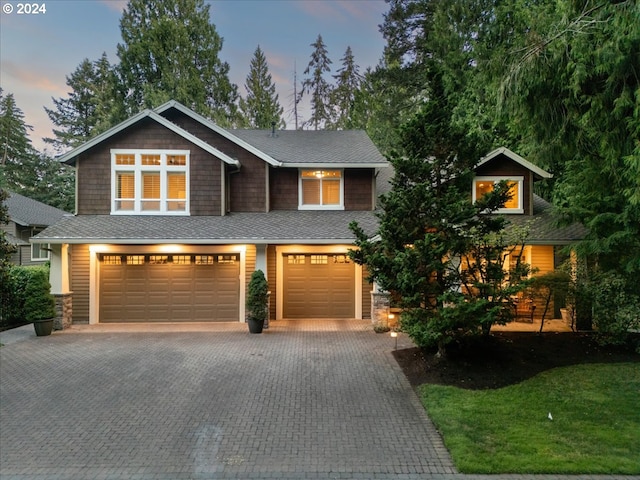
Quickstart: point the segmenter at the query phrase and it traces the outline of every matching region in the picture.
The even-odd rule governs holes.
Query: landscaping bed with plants
[[[499,332],[485,339],[475,339],[450,346],[446,358],[437,358],[434,351],[425,351],[415,348],[396,351],[394,356],[419,395],[428,413],[440,431],[458,469],[468,473],[640,474],[640,411],[637,400],[640,389],[640,357],[633,345],[601,346],[591,333],[545,333]]]

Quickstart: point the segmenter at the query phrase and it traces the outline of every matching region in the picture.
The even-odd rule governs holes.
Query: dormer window
[[[188,215],[189,182],[188,177],[189,151],[122,150],[115,149],[111,151],[112,163],[112,199],[111,214],[119,214]]]
[[[316,170],[304,169],[300,170],[299,183],[299,209],[320,210],[320,209],[339,210],[344,210],[344,198],[343,175],[342,170]]]
[[[507,200],[503,208],[497,210],[497,213],[505,213],[520,214],[524,213],[523,200],[523,189],[524,177],[506,177],[484,176],[477,176],[474,180],[472,195],[473,202],[490,192],[494,190],[494,185],[501,181],[506,180],[511,187],[509,191],[511,198]]]

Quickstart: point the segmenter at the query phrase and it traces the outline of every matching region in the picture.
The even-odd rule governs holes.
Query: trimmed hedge
[[[50,293],[49,274],[49,266],[10,266],[8,270],[7,282],[2,285],[2,296],[4,300],[0,306],[0,329],[12,328],[32,322],[35,317],[43,314],[50,315],[49,318],[55,317],[55,300]]]

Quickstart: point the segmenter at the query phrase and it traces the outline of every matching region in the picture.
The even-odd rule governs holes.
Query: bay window
[[[112,214],[157,214],[188,215],[188,173],[189,151],[114,150],[111,151],[112,163]]]

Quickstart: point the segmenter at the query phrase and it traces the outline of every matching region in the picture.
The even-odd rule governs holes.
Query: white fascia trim
[[[145,118],[150,118],[177,134],[228,164],[238,167],[240,166],[240,162],[232,158],[215,148],[151,110],[145,110],[101,134],[79,147],[57,158],[60,163],[68,162],[86,151]]]
[[[387,168],[391,166],[387,163],[318,163],[292,163],[288,162],[281,165],[284,167],[291,168],[314,169],[335,169],[358,168]]]
[[[355,238],[339,239],[280,239],[258,238],[222,239],[190,239],[186,238],[176,239],[148,239],[143,238],[139,239],[103,238],[42,238],[35,243],[64,244],[107,244],[130,245],[162,245],[166,244],[181,245],[244,245],[248,244],[261,245],[289,245],[293,244],[312,245],[324,245],[345,244],[350,245],[356,248],[353,244]]]
[[[154,109],[154,112],[160,114],[172,108],[174,108],[229,140],[260,158],[273,166],[282,166],[282,163],[237,137],[208,119],[176,101],[172,100]]]
[[[489,161],[499,155],[503,154],[513,160],[520,164],[526,168],[532,171],[538,175],[543,178],[553,178],[553,174],[549,173],[533,164],[514,152],[505,147],[501,147],[491,152],[480,160],[476,167],[478,167]]]

